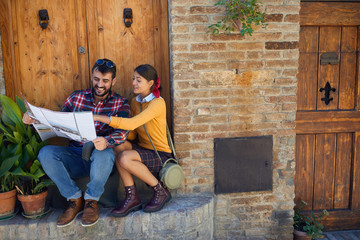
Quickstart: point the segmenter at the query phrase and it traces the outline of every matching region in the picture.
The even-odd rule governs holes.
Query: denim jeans
[[[112,148],[101,151],[94,149],[89,161],[82,160],[82,147],[67,147],[48,145],[42,148],[39,153],[38,158],[41,163],[44,170],[47,174],[57,186],[62,196],[64,196],[67,200],[72,199],[76,199],[82,196],[81,189],[78,187],[73,179],[88,176],[90,176],[90,180],[87,185],[87,189],[84,196],[85,200],[90,199],[98,201],[104,190],[104,186],[113,168],[115,160],[115,156]]]

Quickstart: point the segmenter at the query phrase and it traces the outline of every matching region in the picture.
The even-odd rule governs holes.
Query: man
[[[113,147],[121,145],[127,138],[128,132],[120,129],[114,129],[100,122],[95,122],[96,131],[98,136],[93,142],[95,147],[89,161],[82,160],[82,143],[72,141],[69,147],[55,146],[49,145],[42,148],[39,153],[38,158],[41,163],[44,170],[57,186],[62,196],[66,198],[70,205],[59,218],[57,222],[57,227],[63,227],[71,224],[83,209],[82,226],[89,226],[93,225],[98,221],[99,215],[97,203],[104,190],[104,186],[113,168],[115,158]],[[130,108],[127,100],[119,95],[111,91],[112,86],[116,84],[116,66],[111,60],[105,59],[98,59],[92,69],[92,88],[73,92],[66,100],[62,111],[66,112],[83,111],[91,111],[95,114],[110,116],[130,117]],[[84,195],[85,205],[83,202],[82,192],[72,178],[91,176]],[[27,124],[35,123],[34,119],[30,118],[28,114],[24,114],[23,122]]]

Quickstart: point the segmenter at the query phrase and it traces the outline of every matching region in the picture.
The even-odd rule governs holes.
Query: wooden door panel
[[[333,99],[327,106],[322,99],[325,95],[325,91],[322,92],[318,91],[317,104],[317,110],[332,110],[337,109],[338,105],[338,94],[339,72],[339,65],[337,64],[334,65],[330,64],[319,64],[319,72],[318,89],[325,88],[328,81],[331,87],[336,89],[336,91],[330,93],[330,97]],[[319,40],[319,59],[323,53],[330,52],[337,53],[340,58],[340,45],[341,27],[320,27]]]
[[[336,134],[317,134],[316,137],[315,149],[314,176],[314,192],[313,209],[333,209],[333,184],[334,178],[333,174],[334,172],[335,154]]]
[[[35,1],[17,0],[13,5],[13,26],[16,56],[15,54],[17,77],[17,96],[22,92],[29,101],[38,106],[49,108],[55,110],[60,110],[65,99],[72,91],[85,87],[87,75],[83,68],[87,66],[86,62],[79,60],[86,58],[86,54],[80,57],[77,51],[79,43],[84,43],[84,39],[78,39],[82,21],[81,20],[82,12],[78,8],[82,1],[59,0],[57,1]],[[49,26],[44,30],[39,26],[38,13],[39,9],[47,9],[49,17]],[[86,28],[82,27],[82,31]]]
[[[132,81],[133,71],[135,67],[141,64],[151,64],[157,69],[161,82],[161,96],[166,100],[167,108],[168,122],[171,123],[170,106],[169,54],[168,45],[168,26],[167,1],[155,0],[126,0],[122,1],[114,0],[100,1],[86,0],[86,11],[89,46],[89,62],[94,63],[96,59],[105,57],[114,61],[117,67],[117,82],[113,89],[116,92],[130,100],[133,96],[132,91]],[[124,24],[123,14],[124,8],[131,8],[133,15],[133,22],[130,28],[126,28]]]
[[[315,135],[296,135],[296,152],[295,150],[296,157],[296,166],[295,171],[296,169],[295,180],[295,203],[299,203],[302,200],[308,204],[304,208],[304,210],[311,210],[313,209],[312,205],[313,201],[313,187],[314,165],[315,138]]]
[[[343,110],[347,110],[354,109],[355,105],[355,100],[356,78],[356,54],[357,32],[357,27],[342,27],[341,53],[340,72],[340,81],[338,90],[339,94],[339,109]]]
[[[318,34],[319,30],[318,27],[313,27],[303,28],[303,26],[300,30],[300,38],[299,49],[300,53],[299,60],[299,76],[297,96],[297,105],[299,110],[316,110],[317,86],[316,84],[312,84],[315,78],[317,81],[318,59]],[[313,64],[306,64],[311,63]]]
[[[335,167],[334,193],[334,200],[333,205],[334,203],[333,209],[348,209],[350,200],[351,172],[351,166],[352,156],[353,148],[352,150],[353,142],[353,134],[349,133],[341,133],[337,135]]]

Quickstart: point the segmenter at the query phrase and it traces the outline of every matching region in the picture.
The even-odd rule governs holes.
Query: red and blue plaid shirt
[[[95,105],[94,98],[92,93],[92,89],[82,90],[74,91],[65,101],[64,106],[62,109],[63,112],[70,112],[91,111],[95,114],[101,115],[122,117],[126,118],[130,118],[130,107],[126,98],[122,97],[116,93],[110,92],[107,98]],[[129,132],[121,129],[115,129],[111,127],[107,124],[95,121],[95,125],[97,136],[105,137],[108,143],[108,147],[113,147],[124,142],[127,138]],[[82,146],[82,144],[78,142],[73,141],[71,146]]]

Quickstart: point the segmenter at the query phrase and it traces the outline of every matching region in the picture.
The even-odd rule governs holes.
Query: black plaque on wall
[[[272,190],[272,172],[273,140],[272,136],[261,136],[257,137],[225,138],[216,138],[214,141],[214,146],[215,184],[215,194],[228,193]]]

